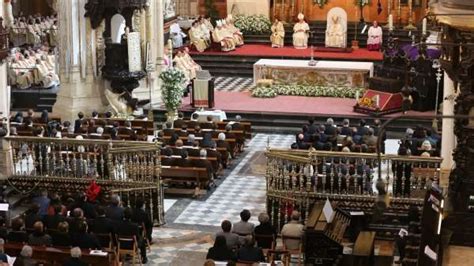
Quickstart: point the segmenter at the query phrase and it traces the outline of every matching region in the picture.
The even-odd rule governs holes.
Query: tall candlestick
[[[427,18],[424,18],[422,24],[422,35],[426,35],[427,29]]]
[[[389,16],[389,21],[388,25],[389,23],[388,29],[389,27],[389,31],[393,31],[393,16],[391,13]]]
[[[380,95],[376,95],[376,108],[380,108]]]
[[[358,104],[360,96],[359,93],[359,92],[357,89],[356,94],[356,101]]]

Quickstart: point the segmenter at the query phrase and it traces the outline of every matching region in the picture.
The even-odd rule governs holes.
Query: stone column
[[[0,117],[9,117],[10,113],[10,88],[7,83],[7,62],[5,61],[0,63]],[[8,142],[0,140],[0,179],[4,179],[11,174],[11,169],[12,159],[10,151],[12,150]],[[0,5],[0,16],[5,17],[4,5]]]
[[[453,151],[456,146],[456,138],[453,131],[454,125],[454,119],[444,119],[442,122],[442,133],[441,156],[443,159],[441,166],[441,173],[440,186],[447,188],[449,185],[449,177],[454,165],[453,155]],[[444,73],[444,86],[443,93],[444,97],[442,109],[442,115],[454,115],[455,98],[457,97],[455,90],[454,83],[451,79],[447,73]]]
[[[58,0],[58,21],[59,27],[58,31],[59,73],[61,83],[56,102],[53,108],[53,113],[61,116],[62,119],[72,121],[77,118],[77,112],[83,111],[87,117],[94,109],[100,112],[104,111],[104,106],[103,93],[104,87],[103,82],[100,78],[94,77],[94,72],[92,66],[97,65],[92,62],[93,59],[91,41],[95,38],[91,37],[94,33],[91,28],[89,19],[84,17],[86,0]]]

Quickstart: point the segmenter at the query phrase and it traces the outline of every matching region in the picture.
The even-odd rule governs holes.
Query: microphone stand
[[[315,59],[314,61],[314,47],[312,43],[311,45],[311,58],[308,64],[310,66],[316,66],[317,63]],[[314,35],[314,32],[313,31],[309,31],[310,37],[310,39],[312,39]]]

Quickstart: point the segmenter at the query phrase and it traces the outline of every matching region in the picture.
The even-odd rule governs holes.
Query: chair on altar
[[[330,9],[327,15],[327,24],[325,44],[326,47],[337,48],[347,48],[347,14],[344,9],[339,7],[335,7]]]

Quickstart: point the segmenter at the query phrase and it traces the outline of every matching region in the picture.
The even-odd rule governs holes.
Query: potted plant
[[[162,81],[161,91],[162,99],[165,105],[167,112],[168,121],[172,122],[175,118],[177,113],[178,108],[181,106],[182,102],[181,102],[183,94],[185,87],[184,85],[185,77],[184,73],[180,70],[176,68],[169,68],[162,71],[159,77]]]

